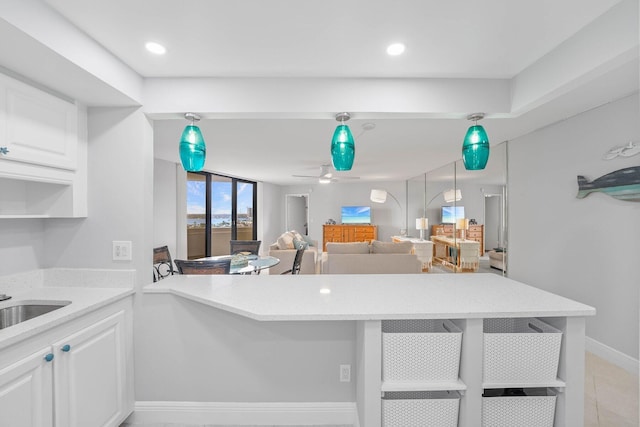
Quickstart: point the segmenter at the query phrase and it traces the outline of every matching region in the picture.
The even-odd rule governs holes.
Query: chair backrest
[[[153,281],[156,282],[166,277],[174,274],[175,272],[172,259],[169,250],[167,246],[162,246],[153,249]]]
[[[305,247],[301,247],[300,249],[297,249],[292,267],[292,268],[281,273],[282,274],[295,274],[295,275],[299,274],[301,268],[301,264],[303,256],[305,249]]]
[[[230,270],[231,258],[224,258],[226,259],[214,260],[182,260],[176,259],[175,263],[180,274],[198,274],[202,275],[217,274],[229,274]]]
[[[260,240],[230,240],[230,254],[233,255],[243,252],[246,252],[251,254],[258,255],[261,242]]]
[[[460,256],[464,258],[464,257],[469,258],[479,258],[480,254],[479,253],[479,242],[472,241],[474,242],[466,241],[468,242],[459,242],[460,250]]]

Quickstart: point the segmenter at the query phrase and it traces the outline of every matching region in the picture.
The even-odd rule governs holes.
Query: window
[[[187,173],[187,238],[188,258],[193,259],[202,257],[229,254],[229,240],[257,240],[256,215],[257,183],[205,172]]]

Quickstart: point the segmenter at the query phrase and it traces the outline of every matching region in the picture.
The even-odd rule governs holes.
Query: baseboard
[[[202,425],[206,424],[253,425],[304,425],[347,424],[358,425],[356,404],[352,402],[191,402],[169,401],[140,401],[135,403],[134,411],[125,422],[133,425],[140,424],[169,423]]]
[[[585,337],[585,349],[591,353],[635,375],[639,375],[639,360],[625,354],[589,337]]]

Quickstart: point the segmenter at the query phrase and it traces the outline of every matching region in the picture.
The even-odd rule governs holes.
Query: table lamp
[[[468,229],[469,221],[470,220],[463,218],[461,218],[457,220],[457,229],[460,230],[460,238],[463,240],[467,239],[466,238],[466,230]]]
[[[420,240],[424,240],[424,230],[428,229],[428,219],[423,217],[421,218],[417,218],[416,221],[416,229],[420,231]]]

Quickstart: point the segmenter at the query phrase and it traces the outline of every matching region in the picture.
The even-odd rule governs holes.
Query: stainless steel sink
[[[6,307],[0,309],[0,330],[34,318],[58,309],[68,305],[71,301],[47,301],[46,303],[30,302],[22,302]]]

